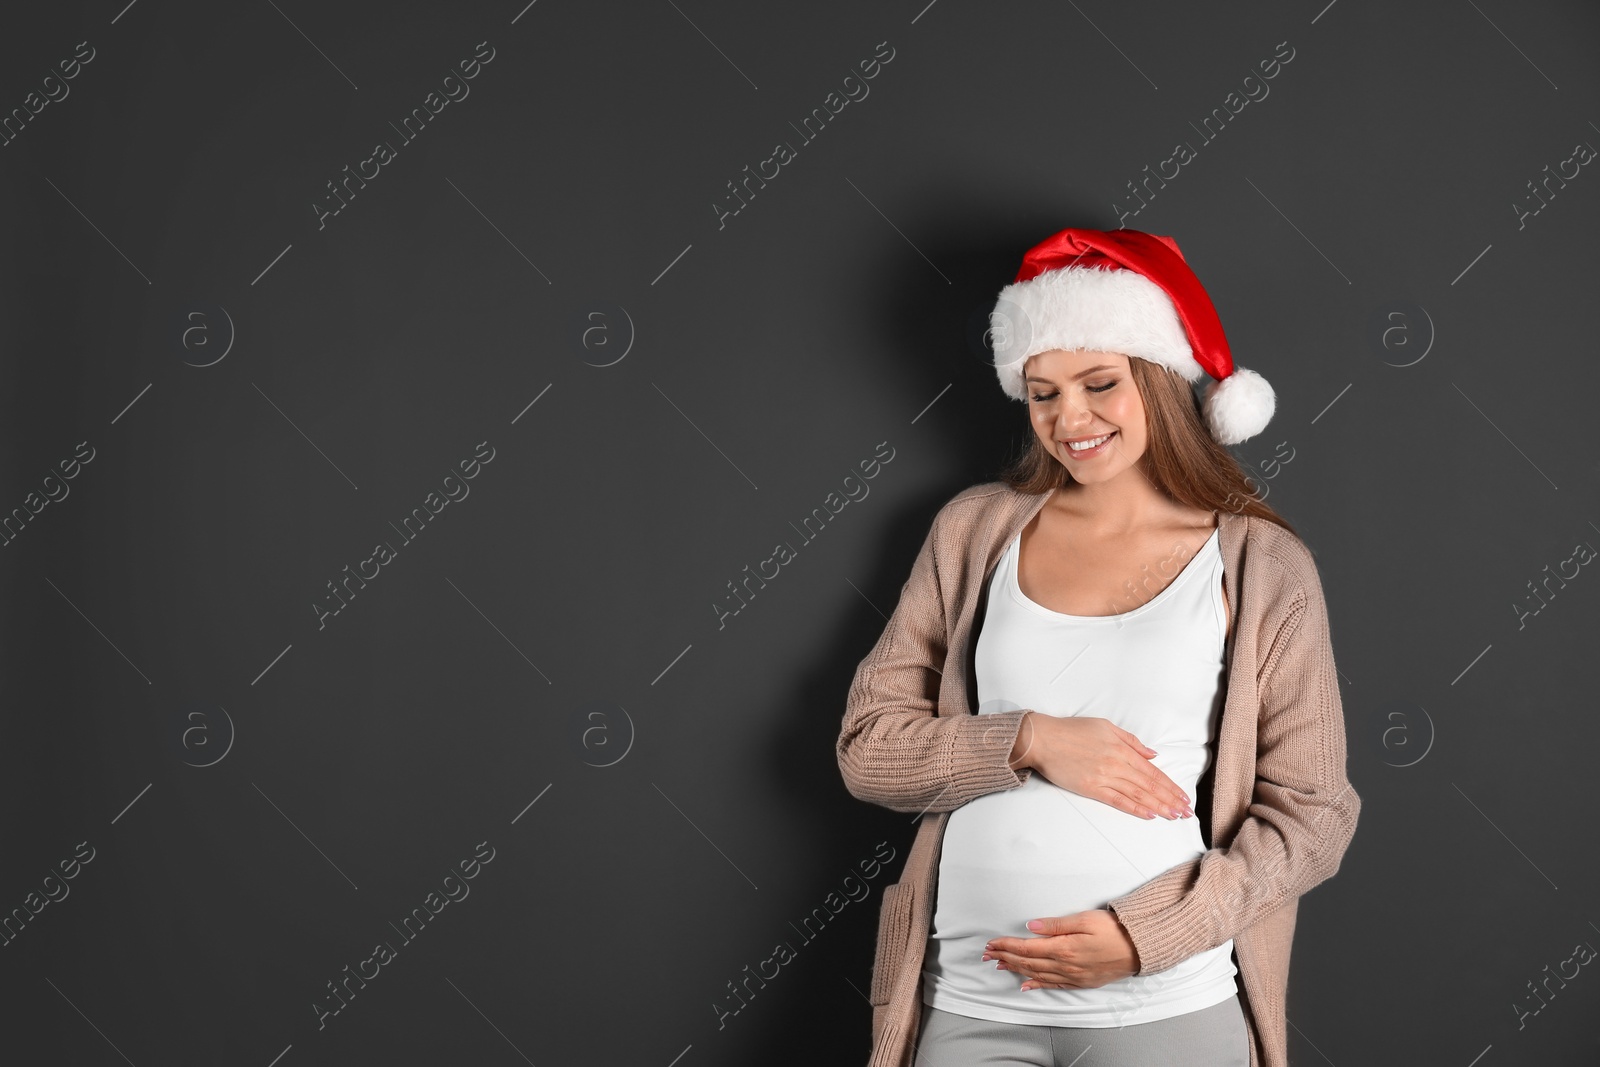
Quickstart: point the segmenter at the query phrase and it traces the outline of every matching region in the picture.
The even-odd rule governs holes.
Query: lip
[[[1091,449],[1080,451],[1075,451],[1068,447],[1066,442],[1062,442],[1065,454],[1070,458],[1076,460],[1089,459],[1104,453],[1115,439],[1118,431],[1111,431],[1105,441]],[[1079,438],[1074,440],[1092,439],[1095,435],[1090,435],[1086,438]]]

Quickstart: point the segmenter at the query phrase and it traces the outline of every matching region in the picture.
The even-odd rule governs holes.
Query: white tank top
[[[1055,786],[1035,771],[1022,786],[978,796],[951,813],[943,836],[934,915],[923,968],[923,1001],[939,1009],[970,1017],[1017,1023],[1080,1027],[1113,1027],[1168,1018],[1214,1005],[1237,993],[1232,939],[1155,975],[1133,976],[1092,989],[1019,989],[1024,978],[981,958],[990,937],[1038,937],[1024,925],[1031,919],[1097,909],[1205,850],[1198,818],[1147,820]],[[1130,611],[1110,616],[1077,616],[1051,611],[1025,597],[1016,578],[1020,532],[996,566],[974,657],[981,715],[1025,708],[1056,716],[1077,715],[1109,719],[1158,753],[1151,761],[1197,803],[1196,784],[1214,757],[1214,740],[1225,694],[1223,566],[1217,530],[1159,594]]]

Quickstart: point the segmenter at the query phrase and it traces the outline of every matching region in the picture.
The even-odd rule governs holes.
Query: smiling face
[[[1129,369],[1129,356],[1116,352],[1050,350],[1029,356],[1023,367],[1032,427],[1045,446],[1079,483],[1107,482],[1135,466],[1145,451],[1147,440],[1145,406]],[[1078,451],[1069,445],[1108,437],[1096,446]]]

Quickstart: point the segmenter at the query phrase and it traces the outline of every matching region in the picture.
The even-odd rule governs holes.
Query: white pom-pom
[[[1236,365],[1232,374],[1225,378],[1213,381],[1206,389],[1203,408],[1211,433],[1222,444],[1236,444],[1259,433],[1267,426],[1275,410],[1275,394],[1269,383],[1258,373]]]

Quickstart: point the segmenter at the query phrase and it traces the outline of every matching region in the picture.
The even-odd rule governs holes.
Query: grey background
[[[1535,216],[1527,183],[1600,136],[1594,6],[1571,3],[901,4],[210,4],[113,1],[10,12],[0,43],[0,114],[10,114],[85,40],[95,57],[0,150],[7,300],[0,304],[0,514],[23,507],[83,441],[95,455],[0,551],[5,606],[2,916],[51,884],[68,888],[0,948],[7,1062],[80,1064],[863,1063],[877,900],[901,866],[915,826],[847,796],[831,751],[853,669],[880,633],[935,509],[1027,440],[1022,408],[1002,396],[973,332],[1027,247],[1065,225],[1116,228],[1127,184],[1189,140],[1199,154],[1126,225],[1176,237],[1215,299],[1239,362],[1266,375],[1280,396],[1273,424],[1234,450],[1316,552],[1327,592],[1363,820],[1340,873],[1303,902],[1288,994],[1295,1064],[1575,1064],[1596,1062],[1596,976],[1549,980],[1578,944],[1600,945],[1600,893],[1590,804],[1599,579],[1586,566],[1534,616],[1530,587],[1599,536],[1593,302],[1600,179],[1586,166]],[[713,604],[883,441],[895,458],[757,598],[719,629]],[[484,440],[495,459],[325,627],[311,606]],[[312,203],[485,40],[495,58],[321,229]],[[495,858],[321,1030],[314,1004],[482,841]],[[1285,40],[1295,56],[1210,144],[1192,128]],[[895,55],[811,143],[792,129],[885,40]],[[797,143],[794,161],[722,226],[713,205],[781,139]],[[798,956],[735,1016],[727,987],[787,939]],[[808,942],[793,926],[835,891],[868,888]],[[44,881],[84,841],[95,853],[71,881]],[[882,843],[897,856],[872,879],[848,880]]]

